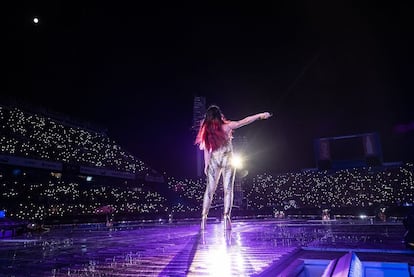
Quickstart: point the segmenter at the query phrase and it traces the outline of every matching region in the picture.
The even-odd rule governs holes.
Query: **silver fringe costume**
[[[233,192],[235,172],[231,164],[233,152],[232,144],[230,140],[227,144],[213,151],[211,154],[207,170],[207,182],[203,200],[201,229],[204,229],[207,217],[220,177],[222,177],[224,192],[224,217],[225,229],[231,229],[231,225],[230,216],[233,203]]]

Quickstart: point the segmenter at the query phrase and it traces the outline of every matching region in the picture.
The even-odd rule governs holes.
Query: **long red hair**
[[[197,135],[195,143],[199,145],[200,149],[206,149],[209,151],[213,151],[219,148],[228,143],[229,137],[223,130],[222,126],[228,121],[225,119],[218,106],[213,105],[208,108],[205,117],[201,124],[199,131]]]

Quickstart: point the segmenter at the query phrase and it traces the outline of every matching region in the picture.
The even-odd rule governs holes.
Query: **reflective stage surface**
[[[109,228],[102,224],[86,224],[75,226],[56,226],[46,232],[27,234],[0,240],[0,276],[265,276],[269,268],[273,268],[272,274],[281,270],[295,259],[301,258],[324,259],[334,259],[351,250],[357,252],[361,260],[376,261],[405,262],[414,265],[414,251],[406,248],[402,241],[405,231],[403,223],[391,223],[371,224],[367,222],[336,222],[277,220],[262,219],[248,220],[234,220],[232,231],[224,231],[222,222],[210,219],[205,231],[199,232],[199,221],[191,220],[173,223],[116,223],[113,227]]]

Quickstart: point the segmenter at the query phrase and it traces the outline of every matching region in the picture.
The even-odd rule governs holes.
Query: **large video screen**
[[[336,164],[337,165],[345,161],[349,164],[363,162],[369,165],[376,165],[382,163],[382,152],[378,134],[376,133],[367,133],[365,134],[360,134],[344,136],[319,138],[315,140],[315,157],[319,167],[329,168]]]
[[[330,140],[331,158],[333,160],[361,160],[365,159],[365,155],[364,150],[362,137],[351,137],[347,138],[335,139]]]

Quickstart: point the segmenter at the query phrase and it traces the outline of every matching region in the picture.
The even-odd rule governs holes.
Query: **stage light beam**
[[[241,156],[236,154],[234,154],[232,158],[232,159],[231,163],[234,168],[239,169],[243,168],[243,160]]]

